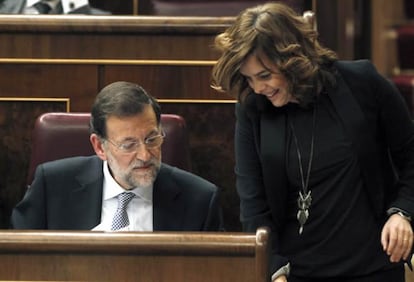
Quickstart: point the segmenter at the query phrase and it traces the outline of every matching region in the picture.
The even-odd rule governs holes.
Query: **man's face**
[[[153,148],[149,148],[143,143],[147,139],[161,134],[161,130],[158,126],[156,117],[152,107],[147,105],[142,113],[127,117],[123,117],[109,116],[106,123],[107,135],[107,139],[103,140],[102,147],[101,159],[107,160],[113,178],[125,189],[131,189],[137,187],[149,187],[155,180],[161,164],[161,144]]]

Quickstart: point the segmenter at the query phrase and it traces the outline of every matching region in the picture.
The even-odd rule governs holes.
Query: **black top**
[[[324,94],[318,99],[315,126],[314,155],[312,163],[308,189],[312,191],[312,202],[309,212],[309,217],[300,236],[298,232],[299,226],[296,216],[298,209],[297,203],[298,192],[302,189],[297,150],[291,130],[288,131],[288,150],[286,167],[289,185],[286,225],[281,235],[281,253],[290,258],[293,273],[298,276],[327,277],[344,275],[356,276],[371,273],[389,265],[388,259],[383,251],[378,236],[382,228],[375,219],[367,198],[360,175],[361,170],[357,160],[357,156],[350,140],[346,136],[343,126],[328,96]],[[306,179],[310,153],[313,125],[313,109],[303,109],[294,103],[288,106],[288,118],[293,125],[298,141],[302,161],[303,173]],[[373,257],[367,265],[366,257]]]
[[[368,60],[356,61],[339,61],[334,64],[338,71],[336,88],[326,88],[327,96],[321,102],[317,123],[315,161],[310,183],[313,190],[313,204],[310,208],[310,216],[301,237],[298,236],[298,223],[296,219],[296,200],[299,181],[297,157],[292,150],[292,142],[286,120],[286,107],[275,107],[262,95],[249,95],[244,102],[236,104],[235,157],[236,186],[240,201],[240,216],[244,231],[255,232],[258,227],[267,226],[271,231],[270,243],[271,251],[269,266],[272,274],[289,262],[293,263],[292,273],[313,273],[307,277],[321,276],[328,277],[355,275],[381,268],[382,264],[392,267],[398,265],[385,260],[380,245],[380,229],[388,218],[386,210],[393,206],[407,211],[410,215],[414,215],[414,125],[404,99],[393,85],[376,71]],[[310,137],[305,130],[309,130],[311,123],[311,114],[304,111],[303,116],[307,123],[300,128],[302,114],[297,115],[296,120],[299,142],[303,147],[303,163],[307,164]],[[334,175],[327,181],[327,175],[333,171]],[[287,242],[288,237],[292,239],[292,244]],[[294,108],[291,115],[294,119]]]

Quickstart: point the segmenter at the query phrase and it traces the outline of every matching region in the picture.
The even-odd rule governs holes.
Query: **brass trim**
[[[139,8],[139,1],[137,0],[133,0],[133,15],[138,15],[140,13]]]
[[[216,99],[212,100],[204,99],[158,99],[156,100],[160,103],[184,103],[211,104],[233,104],[237,102],[236,100],[220,100]]]
[[[69,112],[70,112],[70,98],[35,98],[27,97],[29,98],[23,97],[0,97],[0,102],[45,102],[65,102],[66,104],[66,111]]]
[[[199,66],[212,66],[217,62],[213,60],[149,60],[109,59],[58,59],[26,58],[0,58],[0,63],[23,64],[80,64],[111,65],[163,65],[192,66],[190,65]]]

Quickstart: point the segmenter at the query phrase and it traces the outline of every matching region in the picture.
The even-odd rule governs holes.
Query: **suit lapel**
[[[70,196],[70,206],[77,207],[71,210],[72,214],[70,218],[73,218],[73,222],[70,222],[69,226],[73,226],[76,229],[81,229],[90,230],[99,224],[101,219],[102,196],[103,190],[102,186],[103,184],[103,169],[102,167],[103,163],[96,156],[96,161],[95,161],[78,175],[77,179],[80,186],[74,189]]]
[[[166,231],[183,230],[183,210],[184,206],[177,203],[179,199],[180,190],[171,179],[170,175],[173,171],[162,164],[160,171],[154,184],[153,195],[153,227],[154,231]]]

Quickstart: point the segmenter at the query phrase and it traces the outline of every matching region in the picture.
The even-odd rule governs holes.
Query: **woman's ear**
[[[93,133],[90,136],[90,141],[97,156],[101,159],[105,161],[107,159],[106,154],[103,143],[101,138],[99,138],[97,134]]]

